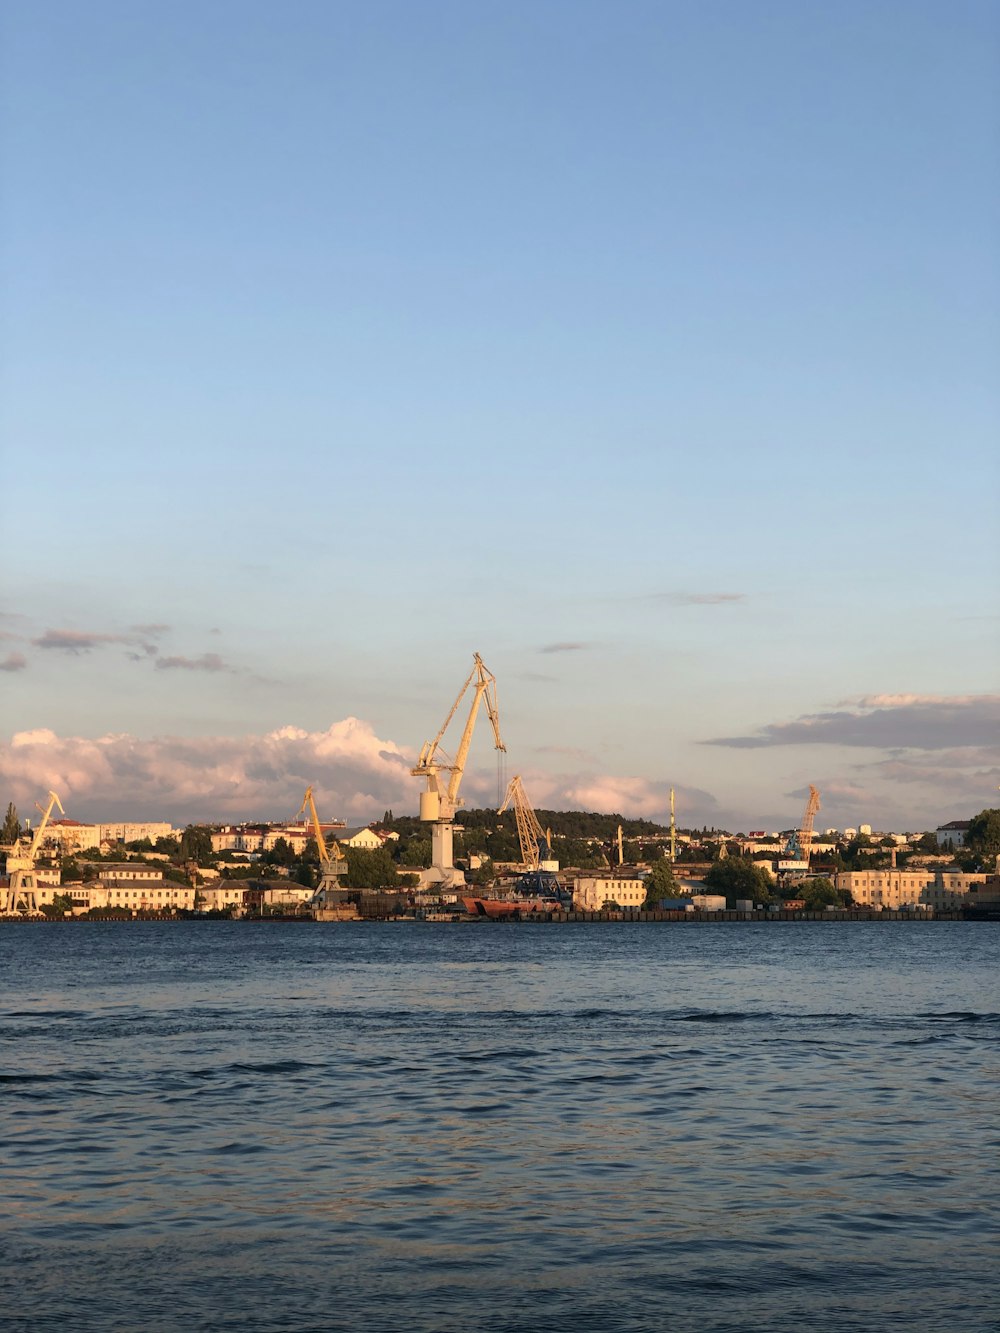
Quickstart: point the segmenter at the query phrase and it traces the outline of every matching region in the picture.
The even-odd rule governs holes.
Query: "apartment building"
[[[944,909],[963,905],[971,885],[985,882],[986,874],[911,868],[894,869],[869,869],[838,873],[835,878],[836,888],[848,891],[855,905],[878,909],[897,910],[904,907],[921,906]]]

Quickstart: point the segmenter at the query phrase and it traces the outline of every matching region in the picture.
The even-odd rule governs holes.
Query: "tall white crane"
[[[50,790],[48,804],[29,844],[21,837],[7,857],[7,869],[9,876],[9,885],[6,891],[3,913],[8,915],[22,912],[35,913],[39,911],[35,865],[36,856],[54,807],[58,807],[60,813],[65,814],[58,795]]]
[[[454,868],[453,855],[454,816],[461,803],[459,791],[480,706],[484,701],[493,732],[495,751],[506,752],[500,733],[495,677],[485,666],[479,654],[475,652],[473,667],[436,737],[422,746],[417,764],[411,771],[412,775],[426,780],[426,789],[420,793],[420,820],[431,824],[432,856],[431,881],[450,888],[465,881]],[[454,760],[450,761],[441,748],[442,739],[470,687],[473,692],[469,713]],[[443,773],[450,775],[445,783]]]

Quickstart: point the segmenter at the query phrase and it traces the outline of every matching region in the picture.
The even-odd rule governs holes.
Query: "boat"
[[[555,898],[527,897],[497,898],[488,898],[477,896],[463,896],[461,900],[467,913],[475,917],[483,917],[493,920],[514,920],[541,913],[549,913],[565,910],[564,905]]]

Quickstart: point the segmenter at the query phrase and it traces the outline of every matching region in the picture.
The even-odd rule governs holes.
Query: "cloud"
[[[0,671],[9,672],[17,672],[25,669],[27,665],[27,659],[19,652],[11,652],[0,664]]]
[[[217,653],[205,653],[201,657],[193,659],[181,656],[157,657],[155,663],[156,670],[177,670],[194,671],[214,673],[219,672],[233,672],[236,668],[230,667]]]
[[[990,737],[1000,735],[1000,695],[956,696],[872,695],[857,701],[857,706],[804,716],[795,721],[766,724],[756,734],[711,739],[702,743],[735,748],[759,748],[789,745],[836,745],[854,747],[931,750],[979,746]]]
[[[171,625],[156,622],[147,624],[138,624],[130,627],[137,633],[147,637],[158,637],[170,631]]]
[[[588,650],[593,646],[586,642],[557,642],[541,647],[538,651],[543,654],[549,654],[582,651]]]
[[[410,774],[414,756],[391,741],[378,736],[369,722],[350,716],[317,733],[288,725],[265,734],[240,737],[150,738],[115,733],[98,738],[62,737],[47,728],[17,733],[0,752],[0,786],[17,805],[29,808],[41,791],[57,790],[70,817],[88,820],[155,818],[182,823],[291,818],[299,808],[305,787],[312,784],[321,816],[357,822],[379,817],[385,808],[415,813],[422,784]],[[669,817],[669,783],[594,772],[555,775],[528,770],[523,774],[526,788],[536,808],[594,810],[664,821]],[[496,775],[485,744],[466,774],[461,791],[467,806],[495,807],[499,802]],[[706,792],[678,786],[678,817],[686,823],[717,823],[716,799]]]
[[[132,644],[136,642],[134,636],[82,631],[47,629],[41,636],[31,641],[35,646],[43,649],[63,651],[75,655],[91,651],[97,647],[108,644]]]
[[[736,603],[746,600],[746,594],[741,592],[675,592],[649,594],[644,600],[649,600],[663,602],[675,605],[715,605]]]
[[[167,630],[168,626],[132,626],[134,631],[126,634],[60,629],[48,629],[40,636],[32,640],[33,645],[42,649],[60,651],[70,655],[78,656],[108,645],[122,645],[132,649],[127,655],[132,661],[142,661],[158,652],[155,644],[150,641],[150,635],[157,635]]]
[[[420,786],[410,775],[411,760],[392,742],[377,737],[369,723],[350,717],[318,733],[287,726],[264,735],[241,737],[160,738],[144,739],[125,734],[97,738],[61,737],[47,728],[18,733],[0,752],[0,779],[16,804],[29,807],[40,791],[55,789],[74,818],[89,819],[157,817],[177,822],[293,817],[307,785],[313,785],[322,817],[370,820],[388,806],[415,808]]]
[[[604,774],[592,771],[584,774],[553,774],[536,771],[522,773],[525,789],[534,807],[538,809],[579,810],[621,814],[630,818],[647,818],[662,824],[669,821],[669,795],[671,783],[637,776]],[[679,822],[690,824],[712,823],[718,815],[718,803],[715,797],[703,790],[674,784]]]

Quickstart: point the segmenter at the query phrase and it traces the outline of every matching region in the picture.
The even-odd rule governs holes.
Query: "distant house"
[[[370,827],[348,827],[337,830],[336,839],[341,847],[359,848],[369,850],[375,850],[383,847],[383,838]]]
[[[964,846],[970,825],[970,821],[952,821],[937,828],[935,832],[938,845],[942,847],[949,846],[954,849]]]

